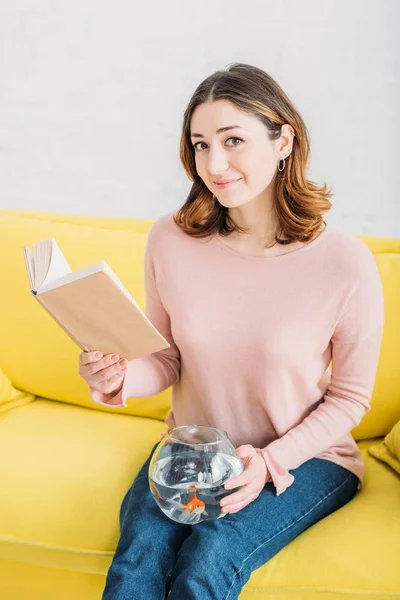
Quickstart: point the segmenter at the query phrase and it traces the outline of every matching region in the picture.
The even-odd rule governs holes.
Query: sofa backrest
[[[34,242],[49,237],[55,238],[72,269],[75,270],[103,259],[107,261],[144,311],[145,304],[143,263],[147,235],[153,220],[2,210],[0,214],[0,271],[2,292],[0,303],[0,367],[17,388],[37,396],[109,412],[116,411],[92,402],[87,385],[78,373],[78,358],[81,351],[35,300],[31,294],[22,252],[22,246],[33,247]],[[370,409],[359,426],[352,431],[355,440],[385,435],[400,418],[400,239],[358,236],[370,248],[374,255],[381,276],[385,299],[385,324],[378,370]],[[119,409],[118,414],[145,416],[164,420],[171,403],[171,388],[151,398],[131,398],[126,409]]]
[[[91,217],[42,213],[25,213],[21,211],[0,211],[0,268],[2,292],[0,302],[0,367],[15,387],[41,397],[69,403],[103,411],[116,413],[115,409],[104,407],[91,401],[87,383],[80,377],[78,361],[81,350],[64,332],[31,295],[22,249],[24,245],[32,249],[35,242],[50,237],[54,237],[73,271],[103,259],[110,265],[143,310],[145,306],[144,277],[143,263],[147,237],[152,221],[146,220]],[[171,390],[167,390],[155,397],[130,399],[127,408],[119,409],[117,414],[146,416],[163,420],[171,405]]]

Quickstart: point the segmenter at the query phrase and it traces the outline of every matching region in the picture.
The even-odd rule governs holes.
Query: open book
[[[167,348],[171,346],[158,331],[140,308],[108,264],[102,260],[73,272],[53,237],[34,243],[33,253],[29,248],[23,247],[23,251],[32,294],[59,325],[83,351],[99,351],[105,354],[116,353],[128,360],[139,358]]]

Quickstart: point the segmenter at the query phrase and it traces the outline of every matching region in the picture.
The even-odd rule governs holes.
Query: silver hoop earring
[[[278,169],[281,173],[284,170],[285,166],[285,159],[283,159],[283,166],[281,170],[279,167],[281,160],[278,162]]]

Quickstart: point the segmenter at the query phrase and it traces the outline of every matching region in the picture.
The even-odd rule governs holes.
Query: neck
[[[273,208],[272,198],[265,199],[265,197],[258,197],[242,206],[229,209],[229,214],[238,225],[247,229],[248,233],[240,233],[234,232],[236,237],[243,239],[256,245],[263,246],[274,242],[279,223]]]

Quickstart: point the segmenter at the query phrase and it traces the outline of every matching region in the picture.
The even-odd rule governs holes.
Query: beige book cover
[[[100,350],[103,354],[116,353],[128,360],[139,358],[167,348],[169,344],[147,317],[106,262],[102,261],[73,272],[54,239],[50,238],[36,243],[33,254],[29,248],[24,247],[23,252],[32,294],[48,313],[79,347],[85,351]]]

